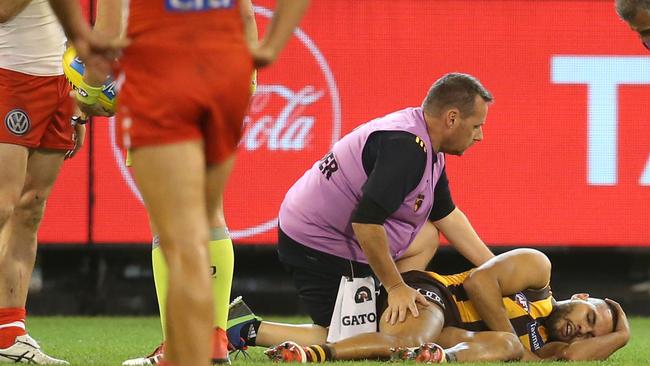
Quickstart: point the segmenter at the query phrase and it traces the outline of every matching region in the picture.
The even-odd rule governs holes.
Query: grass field
[[[73,365],[119,366],[123,360],[149,353],[161,340],[159,320],[153,317],[35,317],[29,317],[28,324],[31,335],[40,342],[46,352],[54,356],[66,359]],[[588,362],[572,363],[572,365],[650,365],[650,318],[631,318],[632,335],[630,343],[607,361],[603,362]],[[258,347],[250,350],[251,359],[237,358],[232,364],[249,365],[271,364],[262,353],[263,349]],[[271,317],[265,317],[270,320],[296,323],[307,322],[306,318]],[[356,363],[370,366],[384,364],[380,362],[365,361]],[[468,365],[491,365],[486,363],[467,364]],[[354,362],[342,362],[339,364],[350,364]]]

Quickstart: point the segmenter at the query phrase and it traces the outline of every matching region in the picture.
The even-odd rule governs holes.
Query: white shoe
[[[158,356],[148,357],[144,357],[132,359],[127,360],[122,363],[122,366],[148,366],[157,365],[162,359],[162,355]]]
[[[145,357],[138,358],[132,359],[127,360],[122,363],[122,366],[147,366],[156,365],[162,360],[163,356],[163,344],[161,343],[152,353]]]
[[[44,353],[36,341],[28,335],[27,334],[16,337],[15,342],[12,346],[4,349],[0,349],[0,363],[23,363],[43,365],[70,365],[67,361],[62,360],[51,357]]]

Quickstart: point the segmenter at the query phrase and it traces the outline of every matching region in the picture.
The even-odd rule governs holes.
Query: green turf
[[[34,316],[29,318],[28,324],[31,335],[40,342],[46,352],[54,356],[69,360],[74,365],[118,366],[125,359],[144,355],[157,346],[161,339],[160,326],[157,318],[147,317],[42,317]],[[589,362],[571,363],[575,365],[650,365],[650,318],[631,318],[632,336],[629,344],[605,362]],[[252,359],[246,360],[240,357],[233,361],[234,365],[244,365],[271,364],[262,354],[263,348],[250,349]],[[295,323],[306,322],[306,318],[265,317],[270,320]],[[360,363],[367,365],[378,365],[386,363],[366,361]],[[491,365],[486,363],[478,363],[474,365]],[[348,364],[353,362],[340,363]]]

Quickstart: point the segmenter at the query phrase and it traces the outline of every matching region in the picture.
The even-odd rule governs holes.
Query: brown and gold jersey
[[[537,290],[526,290],[503,298],[503,303],[514,329],[522,344],[534,352],[542,347],[548,339],[548,332],[545,326],[545,321],[552,310],[554,301],[549,285],[544,288]],[[458,327],[472,331],[482,331],[489,330],[474,307],[466,293],[462,283],[473,270],[453,275],[442,275],[432,272],[425,273],[442,287],[449,303],[453,302],[457,314]]]

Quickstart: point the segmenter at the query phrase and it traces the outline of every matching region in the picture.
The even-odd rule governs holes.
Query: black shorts
[[[374,274],[368,264],[353,261],[309,248],[288,237],[282,230],[278,229],[279,234],[278,247],[279,260],[289,272],[297,289],[299,298],[315,324],[325,327],[329,327],[337,296],[341,276],[367,277]]]
[[[443,310],[445,321],[444,326],[459,326],[460,322],[460,317],[452,296],[443,284],[439,283],[424,272],[415,270],[402,273],[402,277],[406,284],[419,292],[430,302],[437,305]],[[378,304],[378,317],[380,317],[387,308],[387,293],[382,286],[380,293]]]

